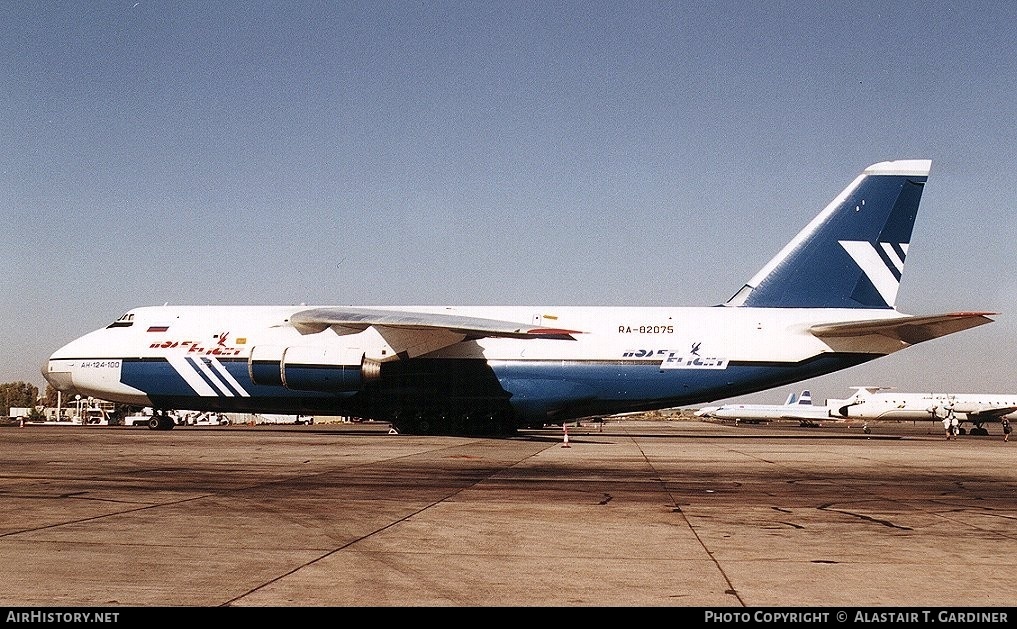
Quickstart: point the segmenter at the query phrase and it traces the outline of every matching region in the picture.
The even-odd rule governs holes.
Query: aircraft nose
[[[43,376],[47,381],[51,385],[59,391],[69,391],[73,389],[73,382],[71,364],[69,361],[57,359],[50,357],[43,365],[41,371]]]

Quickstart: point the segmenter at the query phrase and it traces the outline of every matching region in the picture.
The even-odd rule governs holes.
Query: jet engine
[[[380,363],[365,357],[361,348],[309,346],[257,346],[252,349],[249,360],[248,369],[252,382],[258,385],[281,386],[292,390],[338,392],[352,392],[361,389],[364,384],[380,378]]]

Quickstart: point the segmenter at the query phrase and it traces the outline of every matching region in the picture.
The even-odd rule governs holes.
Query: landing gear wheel
[[[173,418],[163,412],[157,412],[148,420],[148,427],[153,430],[169,430],[173,428],[175,424]]]

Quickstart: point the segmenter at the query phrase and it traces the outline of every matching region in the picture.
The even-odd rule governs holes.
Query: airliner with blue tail
[[[708,418],[743,420],[749,423],[776,420],[797,420],[803,425],[813,426],[816,421],[830,419],[831,415],[829,407],[824,405],[813,405],[811,391],[806,389],[799,395],[793,392],[789,394],[784,404],[745,404],[731,403],[718,406],[709,406],[703,407],[694,412],[694,416]]]
[[[174,409],[304,415],[343,415],[389,422],[401,434],[512,435],[517,429],[590,417],[703,404],[794,383],[865,363],[919,343],[992,322],[988,311],[913,316],[896,310],[895,302],[920,201],[932,165],[930,160],[899,160],[869,165],[726,303],[703,307],[459,306],[150,306],[131,309],[104,328],[85,335],[56,350],[42,367],[43,375],[55,388],[95,398],[157,409],[150,426],[159,430],[173,427],[165,412]]]

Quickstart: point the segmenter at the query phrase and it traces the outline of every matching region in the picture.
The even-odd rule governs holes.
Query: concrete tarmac
[[[1011,554],[1017,535],[1017,443],[1004,443],[1000,434],[946,440],[935,423],[875,426],[868,436],[858,427],[749,426],[691,421],[620,420],[569,428],[568,448],[561,429],[534,430],[506,439],[389,435],[385,424],[206,428],[182,427],[166,431],[119,427],[5,427],[0,430],[0,604],[11,607],[312,606],[548,607],[1007,606],[1015,572]]]

